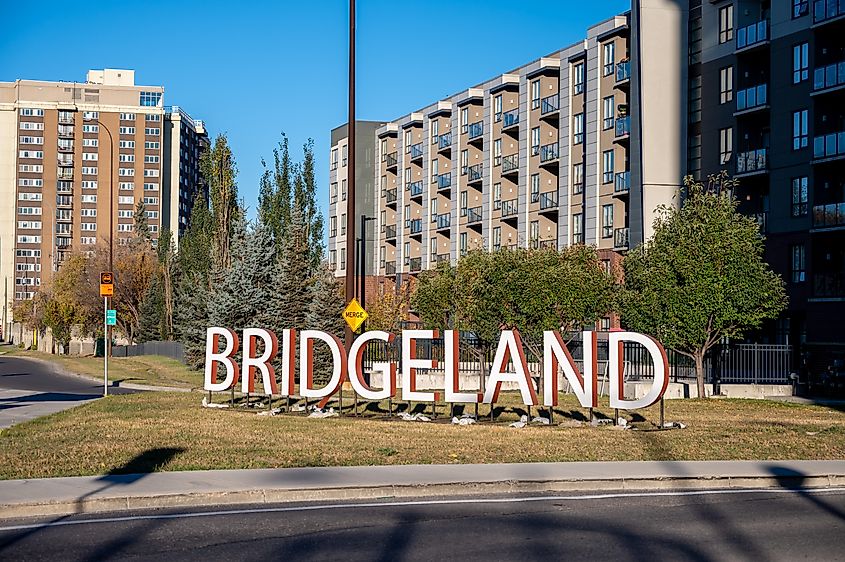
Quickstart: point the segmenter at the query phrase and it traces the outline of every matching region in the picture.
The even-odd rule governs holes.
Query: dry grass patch
[[[836,409],[751,400],[690,400],[666,402],[666,419],[685,422],[687,430],[647,431],[658,418],[657,406],[637,413],[646,420],[636,423],[643,431],[619,430],[611,427],[569,426],[510,428],[506,425],[520,414],[507,409],[498,422],[460,427],[441,422],[417,423],[371,418],[308,419],[302,414],[261,417],[254,411],[205,409],[200,407],[201,395],[194,393],[147,393],[112,397],[10,428],[0,434],[0,479],[100,474],[116,470],[183,470],[314,466],[617,460],[820,459],[845,459],[845,416]],[[570,421],[586,412],[569,396],[556,411],[556,422]],[[614,411],[606,409],[599,411],[611,417]]]

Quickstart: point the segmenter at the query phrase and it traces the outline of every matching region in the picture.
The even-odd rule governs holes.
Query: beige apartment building
[[[685,61],[681,55],[686,35],[684,8],[669,0],[640,0],[631,11],[590,27],[584,40],[384,124],[359,122],[358,144],[374,147],[375,162],[372,168],[358,160],[356,166],[371,178],[373,203],[355,202],[373,221],[367,241],[367,274],[404,280],[445,260],[454,262],[469,250],[526,247],[563,248],[577,243],[597,246],[608,268],[619,255],[649,237],[654,214],[660,204],[675,204],[686,158],[684,148],[685,96],[681,88],[663,92],[665,83],[684,83]],[[329,258],[338,275],[345,274],[344,232],[334,226],[345,224],[344,164],[345,128],[332,132]],[[641,40],[639,29],[661,30],[661,41]]]
[[[165,108],[163,87],[135,85],[133,70],[89,70],[86,82],[55,82],[24,80],[0,84],[0,246],[0,276],[4,281],[5,306],[14,300],[31,298],[73,251],[85,251],[109,239],[110,187],[113,183],[114,244],[125,244],[132,238],[136,205],[143,201],[153,240],[157,239],[163,224],[180,233],[188,215],[195,190],[204,188],[198,176],[198,155],[208,143],[204,127],[182,111]],[[12,321],[4,305],[7,323]]]

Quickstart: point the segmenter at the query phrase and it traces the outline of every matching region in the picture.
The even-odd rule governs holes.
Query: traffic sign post
[[[108,396],[108,366],[109,344],[109,326],[116,325],[116,311],[108,308],[108,299],[114,295],[114,279],[113,272],[108,272],[101,272],[100,277],[100,294],[104,299],[104,396]]]
[[[363,309],[354,297],[343,311],[343,318],[347,323],[352,331],[355,332],[368,317],[367,312]]]
[[[112,309],[107,309],[106,314],[106,324],[109,326],[115,326],[116,324],[116,310]]]

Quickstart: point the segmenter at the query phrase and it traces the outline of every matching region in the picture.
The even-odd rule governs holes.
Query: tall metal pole
[[[356,120],[355,111],[355,54],[356,32],[355,21],[356,17],[355,0],[349,0],[349,49],[348,124],[347,128],[348,142],[348,160],[347,169],[348,191],[347,206],[346,243],[347,265],[345,275],[345,299],[348,304],[354,298],[356,265],[355,254],[356,239],[355,232],[355,207],[356,199],[355,178],[356,146],[355,124]],[[351,347],[353,336],[351,328],[347,325],[345,333],[345,341],[347,350]]]

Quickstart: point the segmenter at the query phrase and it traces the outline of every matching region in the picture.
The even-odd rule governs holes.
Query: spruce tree
[[[315,281],[311,287],[311,300],[306,317],[306,322],[310,329],[320,330],[338,337],[343,338],[345,324],[342,318],[344,304],[342,283],[327,266],[322,265],[317,272]],[[331,354],[326,346],[318,344],[315,348],[314,363],[314,378],[317,383],[325,383],[331,375]]]
[[[135,238],[137,243],[150,242],[151,238],[151,234],[146,213],[146,208],[144,202],[139,200],[137,204],[133,215],[134,223]]]
[[[139,329],[137,340],[140,343],[151,341],[166,339],[162,330],[164,326],[163,312],[164,308],[162,286],[160,274],[153,277],[141,304]]]

